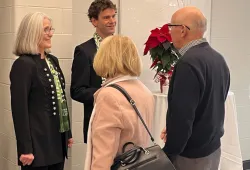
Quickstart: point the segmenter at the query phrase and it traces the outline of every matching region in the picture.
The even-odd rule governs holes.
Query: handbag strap
[[[108,85],[108,87],[112,87],[120,91],[126,98],[132,106],[135,111],[143,124],[148,133],[150,137],[152,142],[154,143],[154,139],[148,128],[143,119],[141,115],[136,106],[135,102],[126,91],[125,89],[120,86],[116,84],[110,84],[112,85]]]

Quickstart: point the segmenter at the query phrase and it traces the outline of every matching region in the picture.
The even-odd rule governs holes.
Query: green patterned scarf
[[[99,34],[95,32],[93,36],[93,37],[95,41],[96,47],[97,45],[97,50],[98,50],[103,39]],[[102,85],[106,80],[106,79],[102,77]]]
[[[93,37],[95,41],[96,47],[97,45],[97,51],[99,49],[101,41],[103,40],[101,36],[98,36],[100,35],[95,32],[93,36]]]
[[[59,132],[61,132],[62,133],[70,130],[69,121],[69,112],[68,110],[66,98],[63,97],[64,95],[61,84],[59,78],[58,73],[54,68],[49,58],[46,58],[46,61],[53,76],[55,85],[56,87],[56,91],[58,103],[59,114],[60,122],[60,127]]]

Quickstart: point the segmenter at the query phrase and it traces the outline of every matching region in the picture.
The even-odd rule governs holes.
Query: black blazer
[[[65,157],[67,157],[67,145],[68,139],[72,137],[71,132],[59,133],[59,117],[58,104],[56,98],[56,90],[53,78],[45,60],[41,59],[40,55],[21,55],[13,64],[10,74],[10,79],[11,83],[10,87],[11,93],[11,104],[13,119],[17,142],[18,164],[21,165],[19,158],[21,154],[26,154],[33,153],[35,158],[31,166],[35,167],[42,166],[46,166],[58,163],[63,162]],[[51,55],[46,56],[50,58],[55,68],[59,73],[60,81],[65,95],[65,80],[57,58]]]
[[[96,75],[96,74],[93,68],[93,60],[95,55],[97,51],[97,49],[94,38],[93,38],[75,47],[74,57],[72,66],[71,85],[70,92],[72,99],[73,99],[84,104],[84,142],[87,143],[87,134],[89,122],[93,108],[93,104],[94,100],[93,96],[96,91],[101,87],[102,80],[100,76]]]

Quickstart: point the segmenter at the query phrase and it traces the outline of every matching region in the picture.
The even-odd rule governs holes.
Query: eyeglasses
[[[54,28],[45,28],[44,31],[45,34],[50,34],[48,33],[54,34],[55,30]]]
[[[190,29],[191,28],[187,26],[182,24],[168,24],[169,29],[170,31],[172,27],[175,26],[183,26],[187,28],[189,31]]]

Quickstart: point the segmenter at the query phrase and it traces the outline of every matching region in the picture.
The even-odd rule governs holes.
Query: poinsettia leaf
[[[153,56],[157,55],[157,47],[150,49],[150,55]]]
[[[156,61],[154,60],[158,58],[157,55],[157,54],[153,55],[151,55],[151,56],[152,61]]]
[[[161,71],[163,68],[162,64],[160,64],[159,66],[158,64],[157,72]]]
[[[172,42],[172,40],[171,36],[169,32],[170,32],[169,29],[169,28],[168,24],[166,24],[162,26],[160,30],[161,33],[164,34],[164,35],[168,41]]]
[[[162,53],[164,49],[159,45],[160,46],[158,46],[154,48],[154,52],[158,54],[158,55],[162,55]]]
[[[170,59],[171,63],[174,63],[176,59],[175,55],[171,54],[170,55]]]
[[[170,54],[171,53],[165,52],[162,57],[161,59],[163,67],[167,67],[165,66],[171,61],[170,58],[171,57]]]
[[[167,41],[166,41],[163,43],[162,44],[165,50],[167,50],[171,47],[171,43]]]
[[[164,49],[162,47],[158,46],[156,47],[151,49],[150,52],[151,57],[153,60],[157,57],[160,59],[162,55],[162,54],[164,51]]]
[[[153,62],[157,57],[158,56],[157,52],[155,48],[154,48],[150,50],[150,55]]]
[[[171,70],[171,66],[170,62],[167,66],[167,71],[170,71]]]
[[[157,54],[160,56],[162,56],[163,52],[164,52],[164,48],[162,46],[158,46],[157,50]]]
[[[157,55],[153,55],[155,56],[151,56],[152,60],[153,61],[154,61],[158,58]]]

